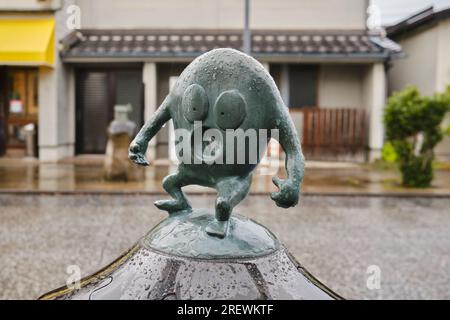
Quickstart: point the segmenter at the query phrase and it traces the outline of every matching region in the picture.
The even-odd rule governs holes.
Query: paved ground
[[[269,227],[287,246],[298,260],[326,284],[346,298],[355,299],[450,299],[450,198],[423,198],[324,196],[303,196],[301,207],[283,210],[275,206],[267,196],[251,195],[236,210]],[[112,260],[129,247],[151,227],[164,217],[151,203],[160,196],[138,195],[43,195],[39,196],[0,194],[0,299],[33,299],[46,291],[64,284],[68,275],[66,271],[67,266],[74,264],[80,266],[83,276],[92,273]],[[367,268],[373,264],[381,269],[381,289],[369,290],[366,285],[368,275]],[[191,196],[195,207],[212,207],[214,198],[209,195]]]
[[[17,192],[45,192],[49,191],[64,192],[135,192],[162,193],[161,179],[176,168],[165,164],[153,165],[140,172],[138,176],[147,177],[141,181],[125,182],[113,182],[105,181],[103,177],[102,156],[80,156],[57,164],[45,163],[29,160],[9,158],[0,158],[0,193],[12,191]],[[444,170],[436,170],[432,188],[424,189],[418,189],[404,188],[399,184],[400,180],[398,173],[394,170],[374,170],[373,166],[351,163],[307,162],[305,179],[303,186],[303,192],[309,194],[401,194],[440,195],[450,196],[450,165]],[[271,167],[259,166],[254,176],[251,192],[264,194],[276,190],[271,181],[273,175],[284,175],[283,163],[280,167],[273,165]],[[205,189],[194,186],[187,187],[188,192],[197,192],[204,193]]]

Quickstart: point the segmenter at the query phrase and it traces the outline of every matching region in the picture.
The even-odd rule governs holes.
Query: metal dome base
[[[340,297],[322,284],[300,265],[279,242],[272,233],[264,227],[249,219],[235,215],[230,223],[229,233],[225,239],[212,238],[204,233],[204,227],[213,217],[207,210],[197,210],[191,213],[179,216],[172,216],[166,219],[148,233],[139,243],[118,259],[100,271],[82,280],[79,288],[64,287],[45,294],[39,299],[80,299],[84,300],[135,299],[151,300],[174,299],[188,300],[195,299],[259,299],[340,299]]]

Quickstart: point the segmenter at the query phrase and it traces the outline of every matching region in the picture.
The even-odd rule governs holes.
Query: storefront
[[[87,64],[75,66],[76,92],[76,139],[75,150],[76,154],[91,154],[104,153],[107,141],[107,129],[114,116],[114,105],[130,105],[132,110],[129,115],[130,120],[136,123],[137,127],[142,127],[144,120],[144,91],[142,77],[142,64],[124,64],[116,65],[112,64],[94,65]]]
[[[54,61],[54,20],[50,18],[42,18],[38,19],[6,19],[0,20],[0,155],[10,154],[19,156],[25,154],[25,129],[33,131],[35,142],[37,132],[39,108],[39,74],[43,68],[52,68]],[[37,151],[37,143],[34,144]]]
[[[317,160],[352,160],[363,161],[369,157],[376,157],[383,143],[382,110],[385,99],[385,61],[401,50],[388,39],[368,34],[365,30],[355,31],[330,30],[326,31],[282,30],[254,30],[252,34],[252,55],[262,62],[272,75],[290,112],[299,134],[310,139],[303,139],[305,148]],[[139,111],[140,102],[134,106],[137,112],[144,115],[144,119],[149,119],[169,92],[170,85],[183,70],[188,63],[201,54],[215,48],[225,47],[240,49],[242,42],[241,31],[195,30],[117,29],[80,29],[63,37],[60,53],[63,64],[74,69],[77,85],[75,90],[76,102],[76,123],[75,154],[102,153],[106,144],[106,128],[111,115],[112,101],[130,102],[119,97],[116,92],[121,81],[128,85],[126,98],[142,95],[138,88],[142,88],[144,99],[143,110]],[[148,149],[150,160],[172,160],[170,122],[151,142]],[[138,64],[141,72],[137,71],[133,81],[126,80],[122,72],[130,64]],[[141,118],[134,118],[137,125],[141,123]],[[105,70],[96,70],[101,65]]]

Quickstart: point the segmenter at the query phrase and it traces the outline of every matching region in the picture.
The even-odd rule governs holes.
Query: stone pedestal
[[[208,236],[203,228],[215,217],[207,210],[197,210],[191,213],[181,213],[171,216],[160,223],[130,250],[111,264],[95,274],[82,280],[80,289],[60,288],[41,297],[41,299],[207,299],[338,299],[341,298],[318,281],[296,261],[270,231],[250,219],[236,215],[231,218],[229,232],[226,238],[220,239]]]
[[[128,148],[134,134],[136,125],[125,118],[121,120],[119,116],[119,120],[112,121],[108,129],[108,138],[105,155],[104,164],[104,176],[106,180],[113,181],[139,181],[145,178],[144,168],[135,166],[128,158]],[[116,109],[124,108],[124,106],[116,106]],[[121,113],[117,111],[117,109],[115,113]]]

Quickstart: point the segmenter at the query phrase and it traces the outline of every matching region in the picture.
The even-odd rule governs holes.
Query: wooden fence
[[[316,160],[348,160],[365,161],[367,141],[367,115],[365,109],[347,108],[332,109],[328,108],[303,108],[298,111],[303,112],[303,130],[301,138],[303,151],[307,159]]]

